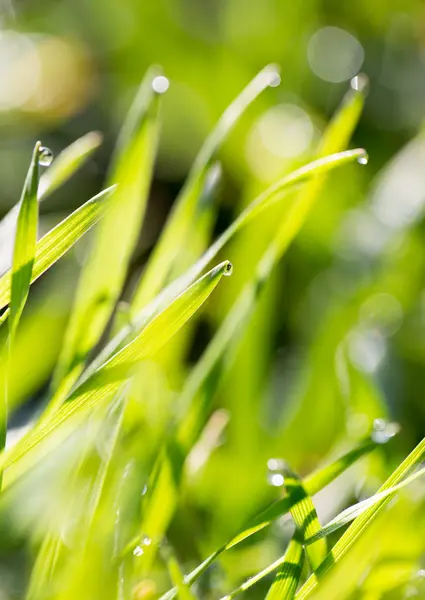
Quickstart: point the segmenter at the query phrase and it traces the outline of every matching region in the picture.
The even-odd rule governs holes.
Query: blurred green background
[[[356,2],[259,0],[0,0],[0,213],[5,214],[18,200],[34,140],[39,139],[56,154],[86,131],[97,130],[104,134],[104,144],[72,181],[41,206],[41,232],[101,189],[118,130],[148,66],[160,64],[171,85],[163,100],[161,138],[148,212],[123,297],[127,296],[141,270],[199,148],[225,107],[264,65],[275,62],[281,68],[281,85],[267,91],[250,108],[221,150],[223,176],[219,194],[219,208],[212,227],[216,235],[263,188],[313,156],[321,132],[357,73],[367,73],[371,90],[351,146],[367,148],[371,159],[367,167],[350,166],[333,174],[317,206],[269,284],[216,400],[219,427],[225,427],[225,441],[190,483],[188,497],[173,528],[194,532],[202,530],[202,551],[188,540],[181,551],[189,557],[216,548],[272,491],[267,486],[267,458],[281,455],[304,475],[330,454],[363,436],[375,417],[400,422],[401,432],[387,461],[394,466],[424,434],[425,282],[424,208],[425,204],[425,6],[422,0],[360,0]],[[36,285],[16,349],[16,376],[11,384],[16,405],[23,405],[13,419],[17,428],[26,420],[28,406],[36,405],[50,377],[60,347],[79,267],[87,247],[86,240]],[[186,367],[194,362],[231,305],[269,241],[270,222],[248,228],[222,255],[234,263],[234,275],[209,302],[188,345]],[[161,384],[170,394],[177,394],[184,374],[165,372],[156,377],[149,426],[153,431],[161,420]],[[337,493],[338,507],[345,496],[368,493],[382,476],[383,456],[369,463],[367,482]],[[335,507],[328,494],[319,510],[329,516]],[[244,568],[250,573],[250,554],[247,548]]]

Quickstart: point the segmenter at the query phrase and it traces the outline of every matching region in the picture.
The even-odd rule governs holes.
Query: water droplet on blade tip
[[[367,165],[369,160],[369,156],[368,156],[367,152],[365,152],[359,156],[357,160],[359,164],[363,165]]]
[[[225,276],[229,276],[231,275],[233,271],[233,267],[232,263],[228,262],[225,266],[224,270],[224,274]]]
[[[367,93],[368,92],[369,84],[369,79],[365,74],[361,73],[351,79],[350,85],[353,90],[363,93]]]
[[[280,85],[281,81],[281,77],[278,68],[274,66],[271,66],[268,73],[269,77],[269,84],[268,82],[269,87],[277,87]]]
[[[167,77],[163,76],[158,76],[153,79],[152,83],[152,87],[155,92],[159,94],[163,94],[164,93],[168,90],[170,83]]]
[[[40,146],[39,151],[39,162],[40,166],[42,166],[46,167],[50,166],[53,160],[53,155],[52,151],[48,148],[43,146]]]

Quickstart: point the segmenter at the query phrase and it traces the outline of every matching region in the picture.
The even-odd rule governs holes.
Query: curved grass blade
[[[93,153],[102,144],[102,135],[98,132],[89,132],[71,144],[66,148],[56,157],[51,166],[41,177],[40,181],[38,197],[39,201],[43,200],[70,179],[74,174],[90,157]]]
[[[355,463],[362,457],[367,455],[377,448],[377,444],[372,441],[368,440],[354,449],[323,468],[309,475],[303,480],[303,484],[308,494],[312,496],[323,489]],[[225,548],[229,549],[266,527],[273,521],[287,513],[290,509],[292,505],[292,498],[285,497],[272,504],[259,514],[249,523],[248,527],[244,529],[229,542]]]
[[[69,250],[104,214],[108,206],[108,198],[115,188],[114,186],[103,191],[91,199],[61,222],[38,241],[36,245],[34,262],[31,277],[31,284],[35,281]],[[11,273],[6,273],[0,279],[0,308],[4,308],[10,302],[11,292]]]
[[[318,569],[316,574],[311,575],[295,597],[299,600],[309,597],[318,585],[319,579],[325,577],[332,567],[342,560],[349,550],[366,531],[369,527],[382,512],[388,504],[393,496],[390,493],[368,509],[354,521],[334,546]],[[403,479],[425,456],[425,437],[399,466],[387,480],[377,493],[382,493],[399,484]]]
[[[400,483],[391,487],[383,492],[379,492],[372,496],[350,507],[343,511],[316,533],[310,537],[306,537],[304,541],[305,545],[313,544],[317,541],[341,528],[361,515],[367,510],[388,496],[393,495],[416,480],[425,475],[425,468],[422,468],[412,475],[408,477]]]
[[[257,267],[253,281],[248,283],[207,348],[203,355],[191,372],[182,391],[180,402],[181,413],[185,415],[176,435],[182,456],[186,456],[196,441],[206,421],[212,398],[220,380],[220,375],[225,365],[231,364],[230,352],[234,350],[256,306],[262,289],[287,248],[302,227],[316,201],[325,181],[326,173],[313,177],[301,191],[286,215]],[[160,538],[169,523],[174,509],[172,505],[176,497],[176,491],[171,488],[178,484],[182,469],[182,465],[178,474],[174,468],[172,478],[169,465],[164,465],[164,472],[158,478],[157,483],[158,489],[154,490],[147,507],[142,530],[155,539]],[[364,101],[363,94],[357,91],[350,90],[337,114],[326,130],[319,152],[321,158],[326,151],[338,150],[346,145],[358,121]],[[327,553],[323,551],[322,558]]]
[[[266,597],[266,600],[291,600],[294,598],[299,581],[301,576],[304,554],[301,540],[297,539],[296,533],[288,546],[285,556],[284,562],[276,575],[275,579]]]
[[[284,477],[284,484],[287,492],[293,503],[290,512],[302,540],[313,537],[316,533],[320,531],[321,527],[314,504],[300,478],[286,466],[283,473]],[[316,541],[311,543],[306,549],[311,569],[315,571],[326,557],[327,551],[326,539],[320,538]]]
[[[40,178],[38,189],[38,201],[43,200],[71,177],[80,166],[87,160],[100,144],[102,140],[101,135],[95,132],[91,132],[77,140],[60,153],[46,172]],[[12,241],[15,233],[17,218],[19,210],[19,202],[7,214],[0,222],[0,274],[2,274],[10,268],[10,260],[9,249],[12,245]]]
[[[39,159],[41,143],[37,142],[35,146],[20,203],[15,240],[12,265],[10,292],[10,311],[9,320],[10,338],[13,338],[20,318],[28,296],[36,250],[38,221],[38,207],[37,198],[39,179]]]
[[[145,76],[133,106],[123,127],[108,178],[109,182],[119,184],[107,215],[98,227],[88,259],[83,269],[70,322],[56,372],[54,376],[53,388],[57,390],[62,379],[66,377],[66,392],[77,379],[83,368],[87,355],[99,339],[110,317],[124,282],[129,262],[136,243],[145,211],[156,151],[158,134],[158,114],[159,96],[153,88],[153,81],[159,72],[152,70]],[[61,390],[51,402],[50,410],[54,410],[61,404],[64,394]]]
[[[274,520],[288,513],[293,504],[292,500],[289,496],[283,498],[272,504],[253,518],[246,528],[245,528],[225,544],[205,559],[199,566],[186,576],[186,581],[191,584],[195,582],[206,570],[207,568],[225,552],[271,524]],[[354,449],[323,468],[306,477],[303,481],[305,488],[311,496],[320,491],[345,471],[362,457],[368,454],[378,446],[375,442],[367,440]],[[160,600],[171,600],[175,595],[175,590],[173,589],[163,595]],[[129,551],[138,542],[138,538],[126,546],[126,551]]]
[[[55,567],[57,563],[63,542],[57,535],[47,534],[38,553],[36,560],[31,573],[31,576],[26,596],[27,600],[36,600],[43,597],[50,584]]]
[[[133,313],[137,313],[158,294],[166,283],[178,254],[175,249],[181,247],[181,240],[185,239],[193,226],[196,212],[200,203],[207,179],[208,172],[219,148],[234,126],[246,110],[263,91],[271,85],[275,85],[279,76],[276,66],[269,65],[258,74],[229,106],[222,115],[213,131],[208,137],[195,160],[186,182],[174,205],[161,236],[153,251],[134,296],[132,303]]]
[[[41,143],[37,142],[34,148],[30,165],[21,197],[18,215],[12,261],[10,292],[9,323],[8,351],[6,373],[1,393],[0,418],[0,452],[5,449],[8,421],[8,387],[9,373],[14,340],[17,328],[29,293],[37,240],[38,218],[38,203],[37,199],[39,180],[39,163]],[[0,489],[2,484],[2,472],[0,472]]]
[[[277,569],[281,567],[280,571],[276,578],[281,577],[285,581],[287,590],[295,590],[301,575],[302,568],[303,550],[301,543],[297,540],[295,535],[289,544],[287,550],[283,556],[278,559],[273,563],[255,575],[251,577],[229,594],[223,597],[221,600],[231,600],[243,592],[247,590]],[[285,596],[275,596],[283,599],[292,598],[293,596],[287,595]]]
[[[179,330],[207,299],[224,275],[228,274],[231,269],[230,263],[225,261],[214,268],[198,280],[159,314],[149,322],[133,340],[116,354],[101,368],[74,390],[68,398],[66,402],[49,421],[41,424],[26,437],[21,439],[15,446],[0,456],[0,468],[4,469],[21,459],[32,449],[61,426],[67,423],[74,417],[84,418],[88,410],[102,401],[107,401],[115,394],[124,382],[130,378],[139,361],[153,355]]]
[[[340,166],[365,160],[367,154],[363,148],[339,153],[314,161],[283,178],[266,190],[243,211],[240,215],[210,247],[196,263],[185,273],[170,284],[151,302],[146,306],[134,317],[131,325],[122,329],[99,354],[97,358],[89,366],[84,377],[92,373],[110,357],[123,344],[148,320],[157,313],[174,298],[190,285],[209,264],[232,238],[247,224],[260,216],[262,212],[272,205],[282,200],[288,192],[294,189],[294,187],[317,175],[326,173]]]

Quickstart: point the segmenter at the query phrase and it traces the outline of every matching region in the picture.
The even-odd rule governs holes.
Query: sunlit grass
[[[362,595],[366,576],[340,577],[341,569],[361,551],[361,564],[378,560],[379,549],[365,543],[372,530],[379,537],[380,516],[398,493],[423,475],[424,469],[411,473],[423,459],[425,451],[422,441],[389,477],[378,493],[347,508],[347,497],[336,487],[330,493],[334,515],[327,525],[321,522],[315,496],[348,475],[352,492],[358,467],[380,452],[396,431],[381,421],[372,429],[378,393],[364,374],[351,373],[358,397],[372,416],[361,436],[350,436],[341,428],[341,448],[325,455],[325,466],[309,456],[307,462],[317,470],[301,476],[280,460],[271,463],[273,496],[264,476],[264,494],[253,488],[255,512],[248,520],[245,513],[231,531],[219,532],[223,539],[213,548],[197,524],[202,512],[202,492],[197,507],[187,497],[203,477],[188,468],[193,451],[205,452],[201,465],[207,464],[223,433],[211,426],[223,386],[232,378],[234,360],[264,299],[264,292],[291,243],[326,196],[326,184],[333,171],[367,164],[367,151],[347,149],[365,102],[366,79],[356,79],[325,131],[313,157],[259,193],[212,242],[204,211],[207,196],[210,221],[218,212],[211,177],[215,177],[221,147],[239,119],[260,94],[279,83],[276,67],[265,67],[230,106],[204,144],[139,279],[129,291],[126,282],[146,210],[160,132],[161,106],[165,78],[156,68],[147,73],[121,132],[103,190],[37,241],[38,202],[69,179],[100,143],[99,134],[89,134],[71,146],[49,168],[45,150],[36,143],[21,201],[0,226],[0,231],[14,233],[12,268],[0,278],[0,302],[5,361],[0,437],[0,471],[4,474],[0,518],[13,524],[1,547],[6,552],[25,546],[30,561],[23,596],[32,599],[113,599],[221,597],[232,598],[244,592],[264,594],[270,600],[314,597],[326,590],[336,598],[383,598],[401,583],[375,582],[375,596]],[[33,283],[69,251],[96,224],[86,252],[61,350],[40,408],[23,435],[5,450],[9,379],[17,376],[11,367],[21,319]],[[186,349],[196,320],[232,272],[232,244],[240,233],[262,225],[275,215],[264,251],[239,291],[233,304],[192,367],[187,368]],[[212,565],[240,551],[240,566],[227,592],[206,579]],[[266,540],[274,547],[275,559],[264,566],[261,553],[248,579],[243,580],[243,551]],[[238,484],[225,469],[214,483],[224,490]],[[184,547],[197,532],[196,559],[185,559]],[[167,372],[178,373],[179,384],[171,391],[165,382]],[[291,441],[295,456],[306,452],[295,431]],[[326,401],[324,390],[316,389],[318,413]],[[292,525],[290,534],[278,529],[283,517]],[[260,441],[258,456],[246,456],[247,463],[263,460]],[[126,310],[120,313],[116,307],[125,290]],[[421,548],[409,558],[413,573]],[[36,349],[28,347],[28,370]],[[265,349],[256,346],[250,350],[259,358]],[[310,428],[308,417],[301,418],[301,428]],[[39,170],[44,164],[48,169],[40,179]],[[218,262],[221,253],[229,253],[228,259]],[[246,418],[255,423],[257,415],[247,414]],[[341,536],[338,530],[353,521]]]

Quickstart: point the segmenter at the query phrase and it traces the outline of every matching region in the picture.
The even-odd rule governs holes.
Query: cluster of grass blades
[[[260,72],[227,109],[202,148],[140,278],[133,287],[123,316],[118,308],[145,213],[160,132],[161,92],[166,89],[164,75],[156,68],[147,73],[123,127],[107,177],[106,187],[38,240],[37,233],[39,202],[68,180],[99,145],[100,134],[89,134],[69,147],[50,165],[50,152],[37,141],[20,201],[0,224],[1,241],[10,240],[10,267],[0,278],[1,331],[5,333],[0,440],[1,516],[12,520],[15,539],[24,540],[31,558],[23,596],[31,600],[80,598],[85,599],[197,598],[203,576],[217,560],[226,558],[237,547],[244,547],[284,518],[291,520],[293,533],[280,536],[284,547],[279,556],[222,597],[228,600],[259,585],[267,600],[288,600],[294,598],[380,598],[385,596],[361,591],[360,575],[349,567],[370,551],[369,561],[376,559],[370,534],[379,536],[391,500],[403,489],[425,474],[423,468],[415,470],[425,455],[424,441],[400,464],[376,494],[341,511],[325,525],[320,525],[315,497],[365,457],[373,456],[394,431],[381,428],[303,478],[277,458],[270,465],[274,485],[282,495],[258,509],[257,514],[188,574],[184,576],[173,530],[190,475],[189,463],[210,424],[220,386],[225,379],[266,286],[288,248],[323,195],[329,173],[352,163],[366,164],[368,154],[362,149],[347,149],[363,108],[367,80],[358,76],[325,131],[312,161],[285,175],[255,198],[211,244],[210,239],[216,207],[219,150],[235,125],[259,95],[277,84],[280,76],[273,65]],[[13,444],[6,443],[9,413],[8,393],[16,342],[31,285],[74,246],[94,225],[61,350],[42,408],[23,435]],[[229,260],[212,264],[242,230],[270,214],[279,215],[263,255],[226,316],[193,367],[185,373],[185,350],[199,310],[233,267]],[[177,394],[163,394],[160,419],[151,428],[148,417],[152,401],[151,366],[154,362],[173,372],[183,373]],[[207,598],[220,598],[221,591],[210,587]],[[334,533],[351,522],[339,539]]]

